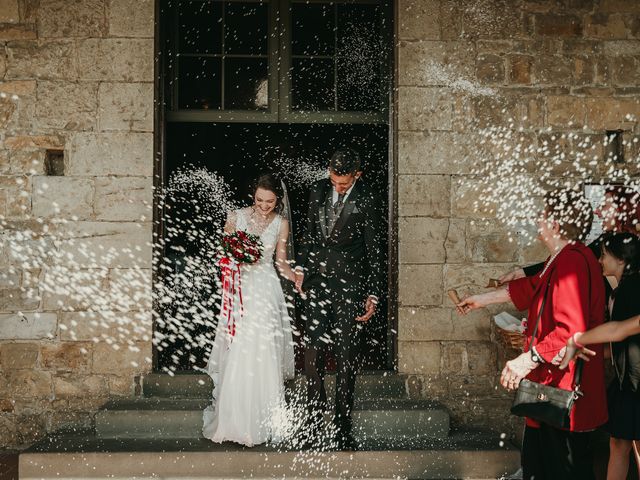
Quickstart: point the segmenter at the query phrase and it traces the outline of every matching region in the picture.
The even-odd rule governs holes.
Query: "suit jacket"
[[[329,220],[326,213],[327,199],[332,193],[332,185],[328,179],[319,181],[312,187],[309,197],[309,205],[306,226],[298,254],[297,264],[305,269],[305,284],[309,285],[323,273],[330,277],[338,275],[346,282],[352,284],[359,284],[366,290],[365,294],[380,296],[383,292],[382,283],[382,259],[384,255],[382,251],[382,217],[381,198],[361,180],[356,181],[331,232],[326,232]]]
[[[561,370],[550,362],[565,345],[570,336],[577,332],[583,332],[604,323],[605,294],[601,268],[592,251],[581,243],[568,244],[559,254],[541,279],[539,275],[514,280],[508,284],[508,292],[515,306],[520,310],[528,309],[525,351],[528,349],[547,284],[549,284],[546,300],[534,342],[535,349],[545,361],[531,372],[527,377],[531,381],[571,390],[575,373],[575,361],[565,370]],[[577,400],[571,414],[571,431],[584,431],[593,429],[605,423],[608,417],[604,380],[603,345],[592,345],[597,355],[584,365],[581,386],[584,396]],[[535,426],[529,419],[528,425]]]
[[[622,389],[638,392],[640,383],[640,335],[633,335],[620,342],[613,342],[612,347],[612,352],[615,363],[619,384]],[[640,314],[640,274],[632,274],[622,279],[614,294],[615,298],[611,315],[611,321],[622,321]]]

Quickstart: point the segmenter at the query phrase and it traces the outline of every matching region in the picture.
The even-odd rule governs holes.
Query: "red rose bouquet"
[[[219,248],[221,255],[239,264],[252,264],[257,262],[262,256],[263,246],[259,237],[241,230],[230,233],[225,233],[222,237]]]
[[[241,318],[243,314],[243,304],[240,265],[255,264],[263,255],[263,245],[259,237],[240,230],[230,233],[225,233],[222,237],[218,248],[220,255],[218,264],[221,269],[222,295],[219,321],[222,321],[231,339],[236,335],[236,324]]]

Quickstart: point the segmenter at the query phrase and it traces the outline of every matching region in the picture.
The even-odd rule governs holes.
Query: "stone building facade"
[[[565,132],[602,139],[606,130],[624,130],[628,158],[637,158],[640,108],[640,2],[616,0],[401,0],[396,6],[396,101],[395,122],[398,200],[399,266],[398,372],[406,374],[411,395],[441,400],[459,423],[508,427],[509,397],[496,385],[504,356],[490,328],[490,312],[483,311],[460,319],[450,307],[446,289],[477,290],[488,280],[518,265],[543,259],[542,249],[509,242],[506,230],[496,220],[481,224],[471,195],[463,195],[476,181],[464,162],[480,150],[474,130],[489,125],[521,129],[535,146]],[[107,291],[133,270],[145,280],[136,284],[127,309],[118,306],[118,315],[140,319],[148,312],[151,287],[152,197],[154,154],[154,2],[150,0],[0,0],[0,217],[3,237],[26,228],[50,249],[73,251],[78,236],[93,253],[91,262],[72,265],[96,291]],[[93,341],[96,314],[85,313],[93,305],[68,301],[64,293],[38,288],[45,280],[46,268],[33,268],[4,242],[0,248],[0,340],[0,447],[25,447],[47,431],[91,426],[94,411],[110,398],[138,395],[140,376],[151,370],[151,329],[129,335],[121,346]],[[490,97],[455,87],[457,78],[498,92]],[[46,244],[51,231],[73,233]],[[449,79],[434,73],[433,64],[446,67]],[[101,255],[109,247],[126,251],[126,255]],[[54,218],[68,220],[64,225],[46,221]]]

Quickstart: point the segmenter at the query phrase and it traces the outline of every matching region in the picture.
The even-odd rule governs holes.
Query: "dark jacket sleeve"
[[[367,285],[368,289],[367,294],[379,297],[384,293],[383,286],[383,260],[385,256],[382,239],[383,215],[382,202],[378,195],[372,194],[371,201],[370,214],[364,227],[364,235],[368,272]]]
[[[523,271],[524,271],[526,277],[530,277],[534,276],[542,271],[544,267],[545,262],[541,262],[529,266],[523,267]]]

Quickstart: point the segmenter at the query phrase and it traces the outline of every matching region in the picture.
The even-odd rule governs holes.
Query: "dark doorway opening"
[[[157,0],[157,43],[159,75],[156,82],[156,143],[159,154],[156,164],[156,187],[166,187],[177,172],[202,168],[223,178],[238,205],[249,205],[249,182],[267,170],[281,175],[287,183],[292,209],[294,240],[302,234],[310,181],[325,171],[330,154],[344,145],[358,150],[364,161],[364,180],[385,194],[387,212],[393,212],[395,191],[392,165],[390,115],[392,100],[392,2],[388,0],[303,1],[299,0]],[[183,197],[156,206],[156,235],[160,241],[155,258],[170,258],[165,267],[153,271],[157,281],[170,271],[182,268],[182,260],[202,248],[196,237],[166,234],[174,225],[191,222],[198,206]],[[391,370],[395,365],[396,309],[393,292],[396,279],[388,278],[392,295],[385,295],[361,345],[361,367],[368,370]],[[178,337],[154,350],[154,366],[157,371],[189,371],[204,365],[208,348]],[[384,234],[388,265],[396,263],[394,214],[390,213]],[[155,332],[172,336],[162,319],[176,314],[169,305],[157,309]],[[189,326],[191,338],[213,335],[211,324],[203,325],[194,322]],[[221,226],[221,216],[200,223],[197,227],[213,236]],[[300,328],[304,306],[298,297],[295,307],[296,322]],[[182,322],[190,323],[189,312],[182,312]],[[213,280],[204,296],[216,286]]]
[[[292,208],[294,240],[300,237],[306,214],[308,191],[315,174],[324,170],[331,154],[339,147],[349,146],[358,150],[364,159],[364,180],[380,192],[388,189],[388,128],[383,125],[353,125],[349,124],[319,125],[291,124],[234,124],[172,123],[167,127],[167,157],[165,165],[165,183],[178,171],[204,168],[223,177],[234,193],[234,200],[242,206],[250,203],[250,182],[262,172],[269,171],[279,174],[286,181]],[[388,368],[390,330],[385,297],[378,313],[367,327],[368,332],[361,346],[361,359],[363,368],[379,370]],[[194,255],[201,246],[198,240],[184,236],[172,236],[165,245],[168,251],[180,252],[184,255]],[[205,348],[194,347],[191,352],[199,361],[195,364],[186,356],[180,357],[179,368],[185,370],[203,366],[206,356]],[[173,208],[166,221],[172,224],[187,224],[194,213],[190,208]],[[158,353],[159,365],[175,364],[175,350],[184,347],[179,341]],[[206,225],[200,225],[212,235],[222,226],[219,218]],[[296,302],[298,328],[303,328],[300,315],[304,310],[303,302]],[[201,329],[195,328],[193,335],[206,334],[207,326],[203,325]]]

